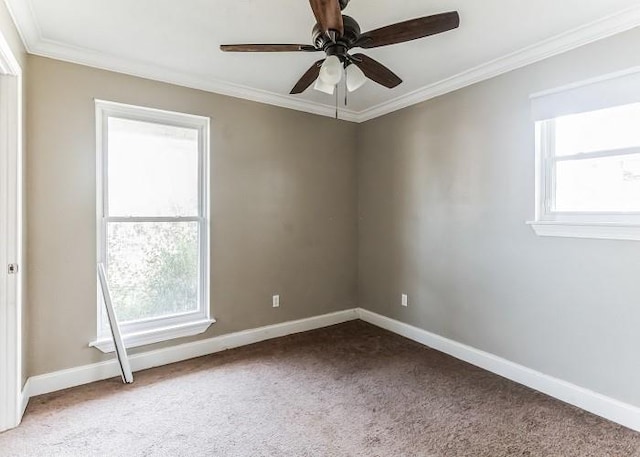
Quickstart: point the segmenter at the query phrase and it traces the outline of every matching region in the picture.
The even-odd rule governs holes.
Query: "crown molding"
[[[635,6],[561,34],[497,59],[491,61],[401,96],[393,100],[382,103],[358,113],[358,122],[364,122],[475,84],[501,75],[614,35],[630,30],[640,25],[640,6]]]
[[[302,100],[295,97],[248,87],[228,82],[190,74],[153,64],[140,62],[80,47],[72,46],[44,38],[31,5],[31,0],[4,0],[16,24],[27,51],[32,54],[106,70],[248,100],[329,117],[335,117],[335,106]],[[359,112],[346,109],[339,110],[339,118],[351,122],[361,123],[475,84],[634,28],[640,26],[640,6],[635,6],[545,40],[533,45],[444,79]]]
[[[21,38],[27,52],[31,52],[30,45],[33,43],[37,43],[43,36],[32,7],[31,0],[3,0],[15,25]]]
[[[358,122],[364,122],[440,96],[495,77],[586,45],[632,29],[640,25],[640,6],[633,6],[622,11],[553,37],[455,75],[378,105],[358,113]]]
[[[176,85],[295,110],[328,117],[335,117],[336,111],[335,106],[302,100],[293,96],[276,93],[202,76],[195,75],[154,64],[141,62],[81,47],[69,45],[45,38],[43,36],[31,4],[31,0],[4,0],[17,27],[28,53],[54,59]],[[338,112],[338,116],[341,120],[357,122],[357,112],[342,108]]]
[[[142,63],[99,52],[81,48],[76,48],[43,38],[34,46],[30,52],[32,54],[96,68],[167,83],[199,90],[309,113],[329,117],[335,117],[336,111],[335,106],[331,106],[299,99],[293,96],[280,94],[244,86],[233,83],[193,75],[158,65]],[[357,112],[340,108],[337,116],[342,120],[353,122],[358,122]]]

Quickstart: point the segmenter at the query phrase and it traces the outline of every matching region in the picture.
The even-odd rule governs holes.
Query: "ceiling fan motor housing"
[[[344,34],[333,41],[329,35],[323,32],[319,24],[314,25],[312,36],[312,42],[316,49],[324,50],[329,55],[335,55],[344,60],[349,49],[354,47],[361,34],[360,26],[356,20],[349,16],[343,14],[344,30]]]

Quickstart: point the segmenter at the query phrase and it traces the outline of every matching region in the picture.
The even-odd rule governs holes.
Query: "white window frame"
[[[556,165],[560,161],[580,160],[636,154],[640,153],[640,147],[598,151],[562,156],[557,156],[555,149],[555,129],[556,121],[554,117],[535,121],[536,155],[535,220],[528,223],[539,236],[546,236],[640,241],[640,212],[565,212],[555,211]],[[590,94],[597,94],[598,89],[614,83],[622,78],[633,77],[640,73],[640,69],[633,70],[605,76],[538,94],[532,95],[532,99],[548,96],[552,97],[557,96],[556,103],[570,104],[572,99],[587,100],[584,106],[588,106]],[[617,103],[607,106],[593,106],[588,108],[576,109],[575,113],[588,112],[607,107],[621,106],[628,103],[638,103],[635,99],[624,100],[624,98],[617,98]]]
[[[210,121],[208,117],[167,111],[100,100],[96,100],[97,200],[97,255],[98,263],[106,263],[107,223],[112,222],[198,222],[199,234],[199,277],[198,310],[164,317],[149,318],[120,324],[125,346],[130,348],[203,333],[215,320],[210,317],[210,274],[209,235],[210,231],[209,214],[209,175]],[[199,145],[198,176],[199,182],[198,217],[116,217],[108,216],[108,121],[110,117],[194,129],[198,130]],[[109,329],[103,327],[105,307],[97,287],[97,340],[89,344],[104,352],[113,352],[114,348]]]

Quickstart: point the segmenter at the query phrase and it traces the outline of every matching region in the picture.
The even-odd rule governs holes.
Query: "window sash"
[[[557,163],[564,162],[640,154],[640,147],[636,147],[596,151],[560,156],[556,155],[555,144],[555,134],[556,124],[554,119],[538,122],[537,135],[538,152],[541,162],[539,166],[540,174],[539,178],[540,188],[544,193],[540,195],[538,220],[545,221],[594,222],[629,223],[640,223],[640,211],[630,212],[602,211],[558,211],[554,209],[556,200]]]
[[[102,121],[100,126],[102,135],[100,147],[102,151],[102,175],[101,179],[103,188],[102,191],[102,214],[106,217],[113,217],[109,215],[109,189],[108,170],[109,163],[108,124],[109,118],[113,118],[144,122],[193,129],[198,130],[198,181],[197,185],[198,191],[198,212],[197,217],[203,217],[207,210],[206,205],[206,190],[205,186],[206,180],[206,171],[205,167],[206,163],[206,149],[208,149],[208,133],[204,125],[196,125],[176,119],[173,121],[161,118],[156,119],[153,114],[108,112],[102,114]],[[145,108],[140,108],[140,110],[148,110]],[[178,216],[181,217],[191,217],[189,216]]]
[[[607,150],[588,152],[562,156],[552,155],[549,159],[556,163],[566,161],[574,161],[622,156],[631,155],[636,155],[640,154],[640,147],[633,147],[631,148],[626,148]]]
[[[205,218],[199,217],[108,217],[103,218],[102,257],[105,268],[108,272],[108,223],[143,223],[148,222],[155,223],[198,222],[198,294],[197,309],[193,311],[127,321],[120,323],[122,334],[140,332],[157,328],[159,324],[171,326],[208,318],[208,302],[205,302],[207,282],[207,273],[203,267],[207,255],[206,244],[202,242],[207,226]],[[103,325],[106,314],[104,307],[100,306],[98,337],[105,337],[110,335],[110,330]]]
[[[198,310],[166,316],[153,317],[121,323],[121,330],[124,335],[148,331],[162,327],[177,326],[200,320],[208,320],[210,316],[209,293],[209,254],[208,191],[209,187],[208,174],[209,122],[208,118],[180,113],[175,113],[152,109],[96,100],[96,119],[98,166],[97,174],[98,184],[97,188],[98,224],[98,261],[104,263],[107,268],[107,227],[109,223],[116,222],[132,223],[139,222],[198,222]],[[198,130],[198,214],[190,216],[165,217],[137,216],[109,216],[108,199],[109,194],[108,167],[108,121],[110,117],[188,128]],[[109,337],[109,326],[103,326],[105,312],[101,296],[98,290],[98,303],[97,328],[98,338]]]
[[[106,223],[112,222],[129,223],[127,222],[136,223],[143,223],[147,222],[152,223],[175,222],[200,222],[204,220],[204,218],[199,216],[187,216],[165,217],[157,217],[153,216],[147,217],[146,216],[142,217],[129,216],[125,217],[119,216],[113,216],[109,217],[104,217]]]
[[[554,209],[556,200],[557,166],[558,162],[564,162],[640,154],[640,147],[587,152],[562,156],[557,156],[555,152],[555,134],[556,124],[554,119],[537,122],[536,137],[540,160],[539,168],[540,172],[539,181],[541,194],[539,196],[537,220],[546,221],[589,222],[616,223],[627,223],[640,224],[640,211],[630,212],[606,211],[558,211]]]
[[[562,217],[567,219],[582,220],[589,218],[594,218],[601,222],[629,222],[630,218],[636,218],[640,223],[640,211],[630,212],[608,211],[559,211],[554,209],[556,200],[557,170],[558,163],[567,162],[574,162],[583,160],[600,159],[615,157],[623,157],[629,155],[640,155],[640,147],[613,150],[595,151],[587,153],[581,153],[565,156],[553,156],[548,158],[550,172],[547,176],[551,177],[550,184],[551,188],[548,194],[552,197],[548,200],[548,208],[546,208],[546,214],[556,217]]]

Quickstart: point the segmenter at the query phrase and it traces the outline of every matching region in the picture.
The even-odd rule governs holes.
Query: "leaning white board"
[[[114,308],[113,307],[104,267],[103,263],[98,263],[98,272],[99,280],[110,326],[115,349],[121,372],[123,382],[128,384],[133,382],[133,376],[129,362],[127,352],[122,337]]]

